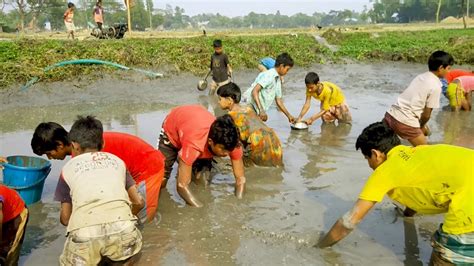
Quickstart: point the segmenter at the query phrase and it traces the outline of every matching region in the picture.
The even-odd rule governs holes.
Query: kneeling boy
[[[28,219],[28,211],[24,202],[16,191],[0,184],[0,221],[1,219],[0,228],[0,265],[17,265]],[[0,158],[0,162],[5,161],[1,156]]]
[[[351,123],[352,120],[348,105],[346,104],[344,95],[339,87],[330,82],[321,82],[317,73],[313,72],[309,72],[305,77],[306,91],[306,101],[298,117],[297,121],[301,121],[310,108],[311,100],[312,97],[321,101],[321,108],[320,112],[303,121],[309,125],[321,117],[324,122],[333,122],[337,119],[339,123]]]

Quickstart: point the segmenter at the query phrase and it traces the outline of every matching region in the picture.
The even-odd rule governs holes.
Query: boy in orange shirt
[[[0,265],[17,265],[20,253],[22,243],[24,238],[25,230],[28,219],[28,211],[24,202],[16,191],[0,184],[0,220],[2,221],[0,224]],[[7,162],[4,158],[0,157],[0,162]]]

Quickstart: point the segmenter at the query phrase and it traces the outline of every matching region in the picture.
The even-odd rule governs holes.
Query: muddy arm
[[[145,202],[141,195],[138,192],[136,185],[134,185],[130,187],[129,188],[127,191],[129,198],[132,204],[131,209],[132,207],[132,213],[133,215],[137,215],[140,211],[140,210],[144,208],[145,204]]]
[[[312,116],[306,120],[304,121],[309,125],[310,125],[316,120],[323,116],[327,111],[325,110],[321,110],[320,112]]]
[[[431,115],[432,109],[432,108],[425,107],[422,113],[419,121],[420,123],[420,128],[423,128],[425,125],[429,120]]]
[[[311,102],[311,96],[307,95],[306,94],[306,99],[301,111],[297,119],[297,122],[300,122],[303,118],[306,113],[307,113],[310,108]]]
[[[323,102],[321,102],[320,107],[320,112],[312,116],[306,120],[304,121],[309,125],[310,125],[316,120],[323,116],[327,111],[328,110],[324,110],[323,106]]]
[[[62,202],[61,204],[60,217],[60,221],[62,225],[67,226],[69,222],[70,217],[72,212],[72,204],[67,202]]]
[[[289,113],[284,104],[282,98],[280,98],[276,97],[275,100],[278,107],[285,115],[288,119],[290,123],[292,123],[296,122],[296,119]]]
[[[192,166],[187,165],[181,158],[178,158],[178,163],[179,167],[178,167],[177,190],[178,194],[186,201],[186,203],[192,206],[197,207],[201,207],[204,205],[196,199],[189,188],[190,180],[191,182],[192,170]]]
[[[341,240],[349,234],[365,216],[375,204],[375,202],[359,199],[356,203],[352,210],[348,212],[335,223],[331,229],[323,238],[319,243],[317,247],[323,248],[331,246],[335,244]]]
[[[265,122],[268,118],[268,117],[260,102],[259,95],[259,93],[262,88],[263,87],[259,84],[257,84],[252,90],[252,94],[251,96],[255,102],[257,106],[259,113],[259,117]]]
[[[239,160],[232,160],[232,166],[235,179],[235,196],[239,199],[243,198],[243,193],[245,189],[245,185],[246,179],[244,175],[244,164],[242,159],[237,159]]]

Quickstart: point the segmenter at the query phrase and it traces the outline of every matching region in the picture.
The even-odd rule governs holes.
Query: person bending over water
[[[229,111],[228,113],[233,119],[240,133],[240,139],[245,149],[248,159],[256,165],[265,166],[282,166],[282,149],[280,141],[274,130],[265,125],[256,114],[250,106],[240,106],[241,92],[240,88],[234,83],[230,83],[221,87],[216,91],[219,99],[219,104],[222,109]]]
[[[159,149],[165,157],[165,179],[167,180],[170,176],[173,164],[178,160],[177,193],[190,205],[196,207],[202,207],[202,203],[197,200],[192,193],[189,187],[194,171],[196,179],[205,181],[209,175],[212,165],[212,160],[214,156],[223,157],[230,157],[235,180],[235,195],[240,199],[243,195],[246,180],[244,174],[244,165],[242,159],[242,151],[239,140],[239,132],[230,116],[226,115],[216,118],[209,112],[200,105],[186,105],[173,108],[163,122],[162,128],[159,139]]]
[[[434,234],[432,241],[433,250],[430,265],[474,264],[474,202],[471,198],[474,194],[474,172],[472,168],[474,161],[474,151],[466,148],[443,144],[412,147],[400,145],[400,140],[392,129],[382,122],[377,122],[366,127],[356,141],[356,149],[360,149],[363,155],[374,172],[368,179],[353,208],[341,217],[319,243],[319,247],[327,247],[333,245],[348,235],[362,220],[377,202],[381,202],[385,194],[395,201],[418,213],[427,214],[445,213],[444,222]]]

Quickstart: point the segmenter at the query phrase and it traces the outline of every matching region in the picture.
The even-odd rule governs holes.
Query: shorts
[[[168,136],[166,134],[162,128],[160,135],[158,144],[159,150],[165,157],[165,162],[164,179],[169,179],[172,170],[173,164],[177,161],[179,149],[173,146],[169,140]],[[204,170],[209,172],[212,168],[212,163],[214,159],[211,158],[207,159],[197,159],[193,164],[192,169],[194,174],[195,174]]]
[[[352,118],[349,110],[349,106],[344,102],[342,103],[334,106],[330,106],[329,112],[324,113],[322,117],[323,122],[329,122],[327,123],[333,122],[337,119],[339,123],[350,123],[352,122]]]
[[[423,131],[419,128],[412,127],[407,125],[400,122],[394,118],[389,113],[385,113],[385,116],[383,120],[400,138],[408,140],[418,137],[420,135],[424,135]]]
[[[434,234],[432,240],[433,251],[440,257],[444,260],[450,262],[454,264],[461,264],[470,265],[474,264],[474,232],[463,234],[456,235],[454,234],[448,234],[442,231],[442,225]]]
[[[73,22],[65,22],[65,24],[67,32],[71,32],[75,31],[75,26]]]
[[[104,257],[114,262],[126,261],[141,251],[142,245],[142,236],[140,232],[136,227],[134,221],[119,221],[117,222],[96,225],[78,229],[68,233],[64,248],[59,260],[60,265],[97,265]]]

